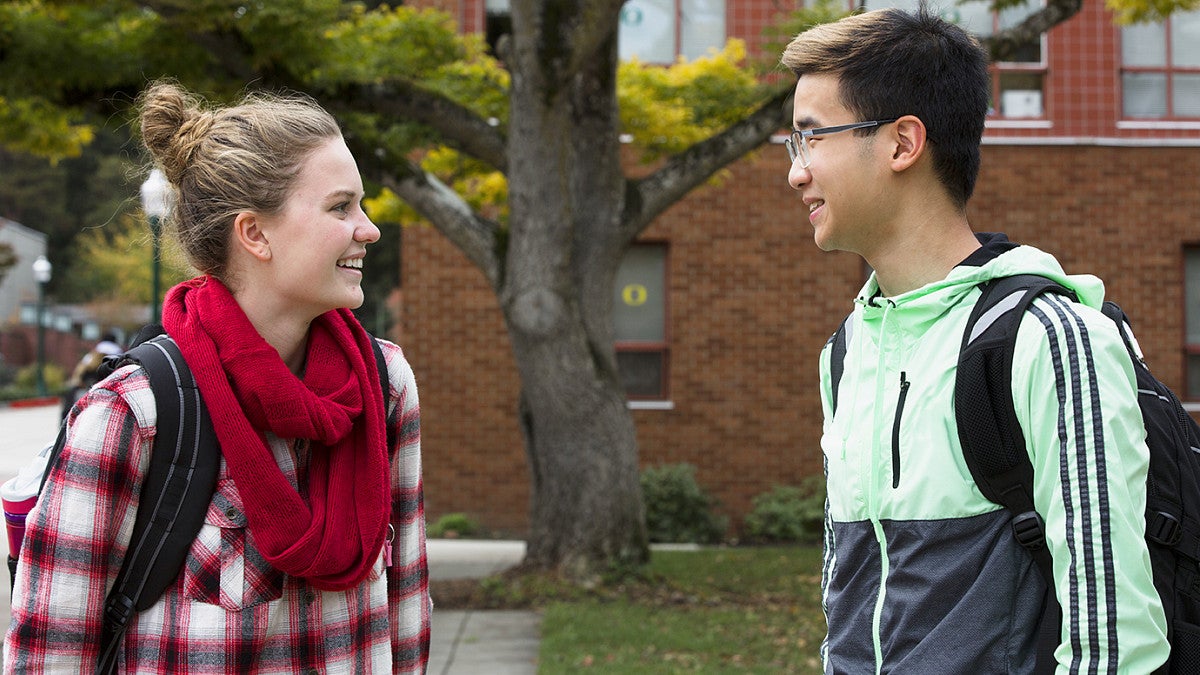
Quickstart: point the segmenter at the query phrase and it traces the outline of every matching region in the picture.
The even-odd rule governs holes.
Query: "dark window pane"
[[[632,398],[660,398],[664,396],[663,377],[663,366],[664,356],[662,352],[635,352],[626,351],[617,353],[617,360],[621,382],[628,396]]]

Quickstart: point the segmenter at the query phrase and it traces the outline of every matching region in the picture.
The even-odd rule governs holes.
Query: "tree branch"
[[[1021,47],[1037,41],[1053,27],[1066,21],[1081,10],[1083,0],[1047,0],[1047,4],[1039,10],[1031,14],[1021,23],[1011,28],[996,33],[982,41],[991,58],[995,62],[1009,61]]]
[[[502,254],[497,251],[497,234],[500,228],[496,223],[475,214],[459,194],[406,158],[389,154],[385,149],[368,147],[360,138],[349,136],[346,140],[357,160],[361,172],[392,191],[414,209],[465,254],[481,271],[493,287],[497,288],[501,277],[499,261]]]
[[[604,48],[607,41],[615,41],[620,9],[625,0],[513,0],[510,5],[513,22],[513,39],[505,47],[505,56],[515,77],[522,73],[539,78],[547,89],[547,99],[568,88],[571,80]],[[517,40],[518,35],[526,36],[524,40]]]
[[[349,84],[340,86],[323,97],[331,108],[352,110],[419,122],[435,130],[447,145],[488,164],[502,173],[507,173],[506,139],[503,133],[471,110],[446,97],[407,81],[391,80],[380,84]]]
[[[446,97],[408,81],[398,79],[379,84],[347,84],[336,87],[331,91],[322,91],[301,80],[283,64],[268,65],[266,69],[252,65],[252,47],[234,31],[207,31],[185,30],[188,37],[215,58],[225,72],[237,81],[258,83],[264,87],[279,87],[308,92],[318,96],[330,108],[388,115],[421,123],[434,130],[447,145],[487,163],[503,173],[508,169],[504,135],[474,112]],[[182,21],[183,12],[176,0],[145,0],[145,5],[157,13],[166,21]]]
[[[228,31],[199,31],[187,27],[185,10],[179,0],[143,0],[142,4],[156,13],[166,22],[183,24],[179,28],[188,38],[198,45],[217,62],[226,74],[238,81],[246,82],[261,81],[266,74],[251,65],[250,54],[252,50],[249,44],[236,32]],[[282,84],[298,90],[291,78],[282,77],[288,81]]]
[[[742,156],[763,144],[773,133],[790,124],[792,89],[789,85],[781,89],[743,121],[671,158],[664,166],[646,178],[627,183],[627,205],[622,227],[624,236],[631,240],[647,227],[658,215],[717,172]],[[781,174],[786,169],[781,151]]]
[[[573,77],[577,73],[589,62],[595,59],[598,51],[603,48],[605,43],[613,34],[619,22],[619,13],[626,0],[606,0],[602,2],[598,1],[584,2],[579,20],[574,27],[574,37],[569,42],[572,46],[572,52],[565,78]],[[617,22],[613,22],[612,30],[598,30],[594,26],[611,22],[614,12],[617,16]]]

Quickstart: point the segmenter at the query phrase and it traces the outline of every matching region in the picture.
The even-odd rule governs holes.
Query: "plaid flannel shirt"
[[[217,486],[202,529],[190,549],[182,573],[153,607],[134,615],[121,647],[118,671],[144,673],[423,673],[428,661],[431,607],[429,598],[420,459],[419,403],[412,370],[397,346],[382,341],[392,385],[386,420],[398,439],[391,453],[393,565],[386,568],[382,553],[369,580],[345,592],[323,592],[268,566],[248,535],[241,499],[222,461]],[[147,470],[156,421],[155,402],[144,369],[130,365],[113,374],[74,408],[67,443],[27,524],[13,599],[13,617],[4,645],[4,672],[92,672],[97,661],[105,596],[113,584],[132,533],[142,482]],[[285,475],[296,485],[305,485],[307,442],[280,439],[268,433],[268,443]]]

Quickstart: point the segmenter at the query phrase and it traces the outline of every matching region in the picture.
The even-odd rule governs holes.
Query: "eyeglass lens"
[[[797,131],[793,131],[788,138],[785,139],[784,143],[789,156],[790,161],[794,163],[799,157],[802,161],[802,168],[806,167],[808,163],[808,159],[807,146],[801,133]]]

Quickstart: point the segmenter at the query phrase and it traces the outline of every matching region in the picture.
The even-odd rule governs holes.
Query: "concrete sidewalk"
[[[540,644],[540,614],[532,611],[476,610],[437,610],[435,595],[430,659],[428,675],[521,675],[537,673],[537,660]],[[525,543],[518,541],[450,540],[428,540],[427,547],[431,580],[483,578],[499,572],[520,562],[524,557]]]
[[[428,675],[522,675],[536,673],[541,615],[533,611],[455,610],[438,611],[435,596]],[[428,540],[427,549],[431,580],[484,578],[519,563],[524,555],[526,545],[522,541]],[[30,407],[0,406],[0,482],[8,480],[46,445],[53,442],[59,424],[59,410],[57,405]],[[0,595],[0,628],[6,628],[10,617],[9,594],[3,591]],[[7,539],[0,535],[0,561],[7,558]]]

